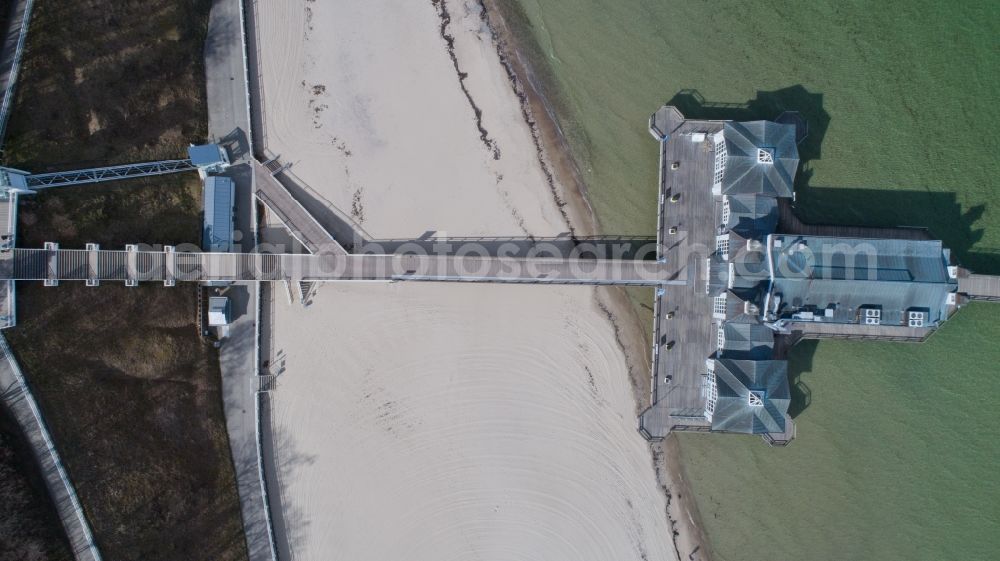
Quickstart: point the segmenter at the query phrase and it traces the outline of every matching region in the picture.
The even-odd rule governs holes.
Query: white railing
[[[24,12],[22,17],[18,40],[2,103],[0,107],[0,144],[2,144],[4,138],[10,110],[13,103],[13,98],[16,87],[18,73],[33,6],[33,0],[26,0],[24,6]]]
[[[267,487],[264,470],[262,434],[261,425],[261,400],[266,392],[255,391],[255,424],[258,470],[259,484],[263,505],[264,514],[267,527],[269,546],[272,560],[278,561],[275,542],[272,519],[271,518]],[[259,369],[255,365],[255,371]]]
[[[75,550],[74,554],[78,560],[87,559],[86,553],[95,561],[101,561],[101,556],[94,541],[93,536],[75,491],[52,440],[39,408],[13,355],[5,337],[0,334],[0,349],[8,363],[16,379],[22,398],[30,409],[38,430],[44,441],[45,445],[45,450],[34,450],[40,464],[44,465],[44,456],[48,455],[60,478],[63,485],[86,544],[83,551]],[[71,544],[73,543],[73,531],[68,525],[65,529]],[[27,434],[32,431],[32,427],[22,427],[30,443],[31,439]],[[65,508],[60,501],[54,500],[55,508],[60,509]]]
[[[255,391],[255,437],[259,485],[268,535],[269,548],[272,561],[278,560],[265,475],[261,423],[261,392]],[[246,5],[245,0],[239,0],[241,40],[244,75],[244,90],[247,125],[247,140],[251,159],[254,158],[253,126],[250,87],[250,72],[247,35]],[[262,287],[261,283],[255,283],[254,291],[256,300],[255,313],[254,348],[254,365],[253,372],[255,383],[260,383],[261,345]],[[256,200],[253,194],[256,190],[252,185],[250,200],[251,226],[255,248],[259,245],[259,228],[256,209]]]
[[[247,30],[245,11],[245,0],[239,0],[240,24],[241,34],[242,54],[244,70],[244,88],[246,112],[247,124],[247,138],[251,159],[253,156],[254,147],[253,138],[253,129],[250,90],[250,79],[248,53]]]

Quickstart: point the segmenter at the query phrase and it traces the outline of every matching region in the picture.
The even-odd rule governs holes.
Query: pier
[[[0,253],[0,281],[41,281],[55,287],[60,281],[84,281],[96,285],[102,282],[122,282],[130,286],[140,282],[162,282],[171,286],[174,282],[233,281],[420,281],[639,286],[666,286],[686,284],[669,265],[650,261],[591,259],[568,259],[541,257],[508,257],[394,254],[390,255],[352,255],[322,252],[317,254],[217,253],[177,252],[170,246],[154,251],[141,251],[134,245],[125,250],[77,249],[61,249],[53,243],[45,249],[13,249]]]
[[[663,262],[675,263],[688,283],[658,287],[654,299],[654,334],[649,406],[639,417],[639,432],[655,441],[674,431],[757,433],[770,445],[785,445],[795,437],[794,424],[787,411],[791,398],[787,376],[786,350],[801,339],[839,339],[923,342],[967,300],[1000,300],[1000,277],[974,274],[956,265],[949,251],[924,228],[804,224],[795,214],[793,184],[799,162],[797,144],[807,136],[807,125],[795,114],[785,112],[774,121],[736,122],[686,119],[675,107],[664,106],[650,117],[649,131],[659,144],[658,256]]]

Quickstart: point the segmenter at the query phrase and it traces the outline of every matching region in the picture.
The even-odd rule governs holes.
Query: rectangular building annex
[[[203,207],[204,211],[203,228],[203,250],[209,252],[227,253],[233,251],[235,188],[232,180],[228,177],[208,176],[204,182]]]

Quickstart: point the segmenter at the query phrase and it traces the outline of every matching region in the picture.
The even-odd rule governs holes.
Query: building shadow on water
[[[687,89],[679,91],[665,104],[676,106],[688,119],[745,121],[764,120],[776,120],[785,112],[797,112],[807,125],[807,134],[799,145],[799,156],[802,163],[821,158],[821,145],[831,119],[823,106],[823,94],[809,91],[803,85],[795,85],[772,91],[758,91],[752,100],[736,103],[706,100],[697,89]]]
[[[740,121],[777,119],[786,112],[796,112],[806,124],[806,135],[799,145],[800,167],[795,180],[796,201],[791,205],[795,215],[808,225],[830,225],[828,235],[833,235],[836,226],[887,228],[905,227],[926,229],[928,238],[942,240],[960,264],[976,272],[986,274],[1000,274],[1000,248],[985,248],[976,246],[984,234],[983,227],[976,227],[986,211],[985,204],[964,208],[956,193],[923,189],[888,189],[813,185],[810,161],[822,158],[822,144],[832,119],[824,107],[823,94],[809,91],[801,84],[771,91],[758,91],[753,100],[737,103],[707,100],[697,89],[682,89],[667,101],[667,105],[674,105],[689,119],[731,120]]]
[[[812,371],[813,359],[819,340],[800,340],[789,353],[788,372],[790,395],[791,399],[787,413],[794,419],[810,406],[812,399],[812,393],[810,388],[802,379],[802,375]]]

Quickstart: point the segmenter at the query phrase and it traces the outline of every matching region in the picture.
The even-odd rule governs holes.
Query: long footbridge
[[[86,249],[62,249],[51,243],[42,249],[13,248],[0,253],[0,280],[40,281],[52,287],[62,281],[83,281],[92,286],[105,282],[122,282],[130,286],[143,282],[161,282],[170,287],[177,282],[231,281],[426,281],[597,285],[660,286],[687,283],[676,267],[656,261],[537,257],[502,257],[473,255],[355,254],[326,253],[310,254],[226,253],[180,252],[169,246],[156,250],[140,250],[139,246],[127,246],[125,250],[103,250],[92,244]]]

